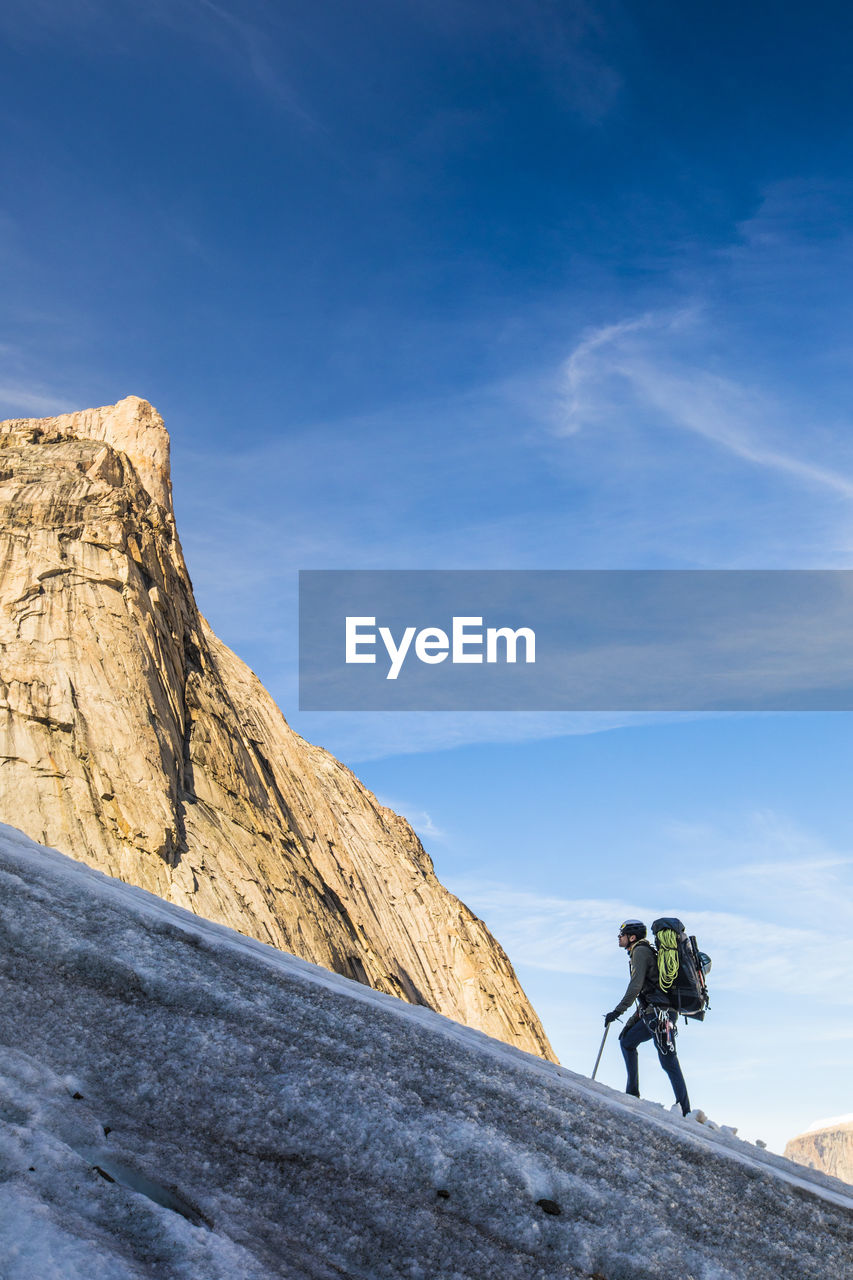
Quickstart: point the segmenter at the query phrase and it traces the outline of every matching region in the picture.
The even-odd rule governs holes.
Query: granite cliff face
[[[831,1175],[849,1183],[853,1183],[853,1116],[829,1124],[825,1127],[799,1135],[786,1144],[784,1156],[806,1166]]]
[[[423,1004],[528,1051],[554,1056],[504,952],[477,918],[439,883],[427,854],[406,821],[380,804],[346,767],[293,732],[254,674],[216,638],[196,608],[172,512],[168,434],[154,408],[131,396],[116,405],[40,420],[14,420],[0,424],[0,819],[48,845],[216,921],[383,991]]]

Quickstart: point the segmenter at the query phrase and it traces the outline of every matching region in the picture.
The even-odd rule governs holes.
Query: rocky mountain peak
[[[407,822],[381,805],[342,763],[296,735],[256,676],[213,634],[196,606],[172,516],[168,434],[158,413],[144,400],[130,396],[116,405],[43,419],[20,419],[0,424],[0,817],[32,838],[211,919],[382,991],[425,1005],[534,1053],[553,1054],[505,954],[481,921],[438,882],[430,858]]]
[[[170,469],[170,440],[162,418],[149,402],[136,396],[128,396],[114,405],[99,407],[38,420],[26,419],[11,420],[0,423],[0,432],[12,435],[16,432],[38,430],[42,439],[72,439],[102,442],[128,459],[148,494],[169,515],[173,515]]]

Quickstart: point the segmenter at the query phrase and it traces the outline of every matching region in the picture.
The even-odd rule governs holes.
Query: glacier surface
[[[1,1280],[343,1280],[659,1280],[819,1280],[853,1274],[853,1188],[645,1101],[636,1100],[420,1008],[405,1004],[218,926],[36,844],[12,828],[0,826],[0,1271]]]

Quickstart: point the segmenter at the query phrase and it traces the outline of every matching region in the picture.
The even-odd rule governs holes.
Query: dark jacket
[[[626,1025],[626,1029],[638,1019],[642,1012],[653,1000],[655,993],[659,995],[657,955],[651,943],[646,939],[640,939],[629,949],[630,981],[622,999],[615,1007],[613,1012],[618,1015],[623,1013],[637,1000],[639,1004],[638,1010]]]

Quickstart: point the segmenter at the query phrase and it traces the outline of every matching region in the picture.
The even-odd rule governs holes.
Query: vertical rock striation
[[[797,1136],[787,1143],[784,1152],[786,1157],[808,1167],[819,1170],[849,1183],[853,1183],[853,1116],[847,1116],[834,1121],[828,1121],[820,1127]]]
[[[427,854],[406,821],[382,806],[343,764],[295,734],[254,674],[216,638],[196,608],[172,511],[168,434],[150,404],[131,396],[117,405],[38,420],[14,420],[0,424],[0,818],[45,844],[237,930],[377,988],[430,1007],[531,1052],[553,1056],[538,1019],[521,989],[507,958],[480,920],[440,885]]]

